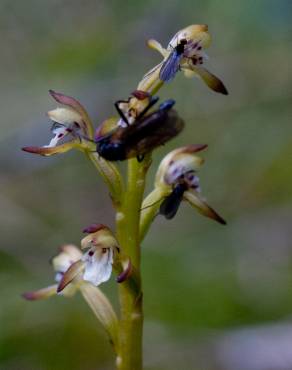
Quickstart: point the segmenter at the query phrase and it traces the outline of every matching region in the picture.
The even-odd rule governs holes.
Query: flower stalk
[[[132,290],[128,284],[119,284],[119,296],[121,311],[120,323],[119,352],[117,356],[117,370],[142,369],[142,347],[143,325],[143,297],[141,281],[141,255],[139,231],[140,217],[140,212],[144,191],[146,174],[151,162],[150,156],[147,156],[140,164],[135,158],[128,161],[128,175],[127,188],[124,194],[121,210],[117,213],[116,222],[117,238],[123,250],[130,258],[137,275],[139,283],[138,290]]]

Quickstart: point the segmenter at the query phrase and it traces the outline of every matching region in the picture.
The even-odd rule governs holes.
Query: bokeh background
[[[90,163],[77,151],[50,158],[44,158],[21,152],[19,147],[49,143],[50,123],[45,113],[56,106],[46,91],[51,88],[78,98],[87,108],[96,125],[114,113],[113,101],[126,97],[136,86],[142,75],[160,60],[160,56],[145,46],[145,41],[152,36],[165,44],[177,30],[194,23],[207,23],[214,40],[209,50],[208,68],[223,80],[230,92],[228,97],[213,93],[199,80],[186,80],[182,74],[160,92],[160,98],[176,98],[178,110],[188,123],[185,132],[167,146],[156,151],[154,164],[148,179],[148,191],[152,185],[155,169],[165,153],[172,148],[187,143],[209,143],[209,148],[204,155],[206,162],[200,174],[202,189],[210,204],[227,219],[228,225],[224,227],[199,215],[186,204],[182,205],[176,218],[170,222],[158,217],[143,245],[143,263],[145,306],[145,370],[292,370],[292,185],[292,174],[291,65],[291,22],[292,4],[290,0],[212,0],[181,1],[31,0],[0,0],[1,55],[0,62],[1,88],[1,157],[0,189],[1,219],[0,269],[0,370],[109,370],[114,368],[111,348],[90,310],[79,295],[69,299],[57,297],[41,302],[25,302],[20,293],[52,284],[54,276],[49,261],[60,245],[69,242],[78,244],[82,236],[81,229],[94,221],[113,225],[114,216],[105,186]],[[101,287],[114,299],[116,291],[115,283],[111,282]]]

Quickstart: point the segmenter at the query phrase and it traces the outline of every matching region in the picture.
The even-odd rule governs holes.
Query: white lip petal
[[[64,126],[59,126],[61,127],[54,128],[53,131],[54,136],[51,140],[49,144],[43,147],[49,147],[47,148],[54,147],[55,147],[61,139],[62,139],[69,133],[66,127]]]
[[[103,248],[98,246],[90,248],[88,252],[84,255],[82,259],[85,263],[85,269],[83,279],[90,282],[96,286],[97,286],[106,281],[110,278],[112,270],[113,256],[113,252],[112,248]]]

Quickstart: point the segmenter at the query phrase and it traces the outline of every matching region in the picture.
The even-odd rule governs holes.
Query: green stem
[[[138,284],[138,289],[131,289],[131,284],[124,282],[119,287],[119,296],[121,312],[119,334],[119,344],[116,365],[118,370],[142,370],[143,365],[142,346],[143,324],[143,299],[140,266],[140,235],[139,231],[142,202],[145,185],[145,179],[147,171],[151,163],[151,154],[148,154],[140,164],[136,158],[128,160],[128,175],[127,188],[120,196],[121,205],[118,209],[116,216],[116,229],[118,242],[125,254],[128,255],[135,270],[135,277]],[[151,79],[138,85],[138,90],[147,91],[152,95],[158,91],[164,83],[158,79],[158,76],[152,76]],[[139,112],[143,109],[141,102],[137,100],[140,105]]]
[[[143,315],[142,292],[140,268],[140,247],[139,234],[140,212],[145,185],[145,178],[147,170],[151,162],[150,154],[140,163],[135,158],[128,161],[128,178],[127,189],[123,195],[122,206],[116,216],[117,236],[119,243],[122,248],[124,253],[128,255],[135,270],[138,278],[139,284],[138,290],[131,289],[129,284],[123,282],[119,287],[119,292],[121,312],[119,336],[119,352],[117,358],[117,370],[142,370],[142,345],[143,323]]]

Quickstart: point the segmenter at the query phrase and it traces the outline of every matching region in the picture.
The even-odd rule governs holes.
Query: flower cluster
[[[226,223],[218,213],[208,205],[202,195],[198,172],[204,160],[196,154],[208,145],[189,145],[173,150],[161,161],[156,174],[153,191],[143,200],[146,173],[151,163],[151,154],[159,145],[163,145],[182,131],[184,122],[173,108],[175,102],[170,99],[160,104],[158,109],[152,108],[158,99],[155,94],[162,85],[174,79],[175,75],[181,70],[186,77],[199,76],[212,90],[226,95],[227,91],[222,82],[204,67],[207,57],[204,50],[210,43],[210,36],[206,25],[191,25],[176,33],[164,49],[156,40],[148,40],[148,46],[156,50],[163,56],[163,60],[146,74],[128,99],[116,101],[115,106],[119,116],[110,118],[103,122],[95,132],[90,118],[84,107],[74,98],[51,90],[50,94],[60,106],[47,113],[52,123],[52,136],[47,145],[23,147],[24,151],[45,156],[67,152],[72,149],[78,149],[92,161],[107,185],[116,211],[116,233],[112,232],[108,227],[102,224],[93,224],[83,230],[87,235],[81,240],[80,248],[73,245],[62,246],[59,254],[51,260],[56,273],[55,284],[39,290],[25,293],[24,297],[29,300],[35,300],[47,298],[58,293],[64,296],[72,296],[77,290],[81,293],[108,333],[117,353],[128,346],[122,343],[126,337],[117,330],[132,327],[132,323],[119,326],[119,321],[112,306],[98,286],[110,279],[113,269],[117,274],[116,282],[122,283],[121,293],[121,322],[132,320],[131,317],[142,318],[142,309],[139,305],[142,299],[140,267],[140,244],[156,215],[161,215],[171,220],[176,214],[182,201],[186,201],[200,213],[222,224]],[[128,159],[128,177],[125,181],[115,161]],[[126,354],[119,354],[125,360]],[[134,368],[138,369],[138,365],[130,365]],[[127,311],[132,311],[133,317]]]

